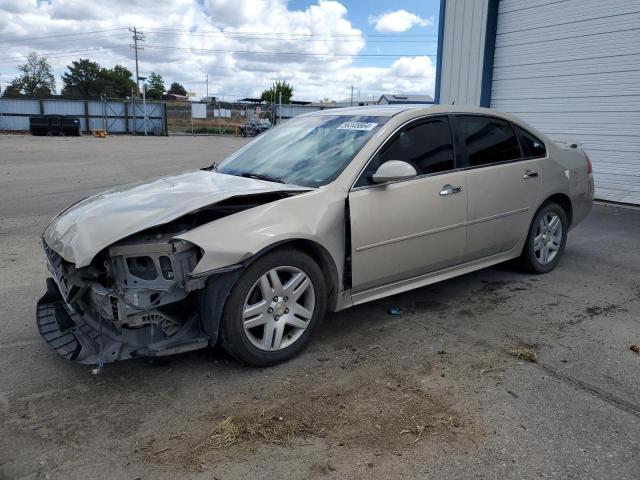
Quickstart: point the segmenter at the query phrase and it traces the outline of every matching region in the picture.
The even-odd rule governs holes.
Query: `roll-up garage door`
[[[640,205],[640,0],[501,0],[499,4],[491,97],[491,107],[518,115],[554,139],[579,143],[593,160],[597,198]]]

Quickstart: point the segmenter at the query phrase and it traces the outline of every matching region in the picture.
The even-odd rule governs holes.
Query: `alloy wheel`
[[[303,334],[309,325],[315,309],[315,292],[314,287],[308,275],[297,267],[289,266],[283,266],[271,269],[261,276],[250,289],[243,306],[243,327],[246,336],[253,346],[264,351],[276,351],[284,349],[296,342]]]
[[[538,224],[533,245],[534,254],[538,262],[543,265],[547,265],[553,261],[557,255],[562,242],[563,231],[562,222],[559,216],[553,212],[549,212],[542,216]]]

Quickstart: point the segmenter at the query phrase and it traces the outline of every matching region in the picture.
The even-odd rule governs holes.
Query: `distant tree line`
[[[91,60],[81,58],[72,62],[66,67],[67,71],[62,74],[62,84],[61,96],[69,98],[84,98],[104,96],[112,98],[124,98],[135,94],[136,85],[132,72],[122,65],[116,65],[111,68],[106,68]],[[41,97],[47,97],[56,94],[56,82],[50,65],[45,56],[38,56],[34,51],[27,55],[25,63],[18,66],[19,75],[12,80],[3,93],[3,97],[18,97],[22,96]],[[146,80],[146,97],[153,99],[160,99],[165,93],[185,96],[187,92],[183,85],[177,82],[171,83],[170,88],[166,90],[163,76],[153,71]],[[293,95],[293,86],[285,81],[277,81],[261,93],[261,100],[271,103],[278,102],[289,103]]]
[[[62,84],[61,96],[69,98],[83,98],[104,96],[112,98],[124,98],[135,94],[136,85],[131,71],[122,65],[116,65],[111,68],[106,68],[91,60],[80,58],[67,66],[67,71],[62,74]],[[56,94],[56,84],[52,69],[46,58],[33,52],[27,55],[25,63],[18,66],[19,75],[12,80],[3,93],[3,97],[18,97],[23,96],[46,97]],[[165,93],[181,95],[186,95],[186,90],[179,82],[173,82],[166,92],[163,76],[152,71],[147,80],[146,87],[146,97],[153,99],[160,99]]]

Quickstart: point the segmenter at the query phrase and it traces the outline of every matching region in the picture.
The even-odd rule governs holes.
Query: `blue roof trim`
[[[444,44],[444,31],[446,7],[446,0],[440,0],[438,35],[437,55],[436,64],[436,76],[435,83],[434,104],[440,104],[441,77],[443,48]]]
[[[484,107],[489,108],[491,103],[491,95],[493,71],[495,49],[499,0],[488,0],[488,6],[485,33],[485,39],[483,63],[482,79],[480,101],[480,107]]]

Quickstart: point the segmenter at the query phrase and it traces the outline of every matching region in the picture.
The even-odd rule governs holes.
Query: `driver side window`
[[[391,160],[402,160],[412,165],[416,170],[419,176],[444,172],[454,169],[454,158],[451,131],[447,117],[441,117],[419,122],[408,126],[393,138],[371,161],[355,185],[356,187],[373,184],[371,178],[380,165]]]

